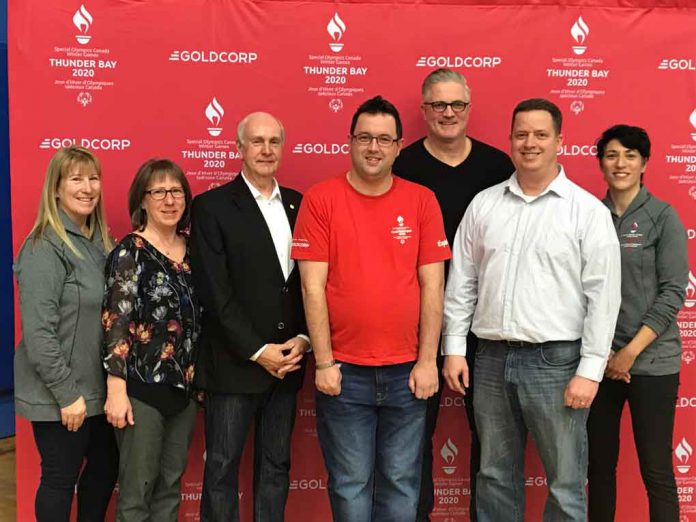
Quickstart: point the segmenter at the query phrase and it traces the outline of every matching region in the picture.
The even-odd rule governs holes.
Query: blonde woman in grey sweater
[[[68,522],[74,491],[77,484],[79,521],[103,521],[118,471],[118,454],[112,427],[106,421],[104,413],[105,378],[101,363],[101,304],[103,295],[105,259],[112,246],[108,233],[102,201],[100,164],[94,155],[84,148],[70,147],[56,151],[48,167],[35,224],[20,251],[14,267],[19,287],[22,333],[15,357],[15,397],[17,413],[32,422],[34,437],[41,459],[41,478],[35,501],[37,522]]]

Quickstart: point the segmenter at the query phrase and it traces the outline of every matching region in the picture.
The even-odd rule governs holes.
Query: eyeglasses
[[[399,140],[398,138],[395,139],[388,135],[384,135],[374,136],[368,133],[362,133],[355,135],[351,135],[351,138],[357,143],[362,146],[370,146],[374,139],[380,147],[387,147],[391,145]]]
[[[424,102],[423,105],[429,105],[434,112],[442,113],[446,111],[447,107],[451,107],[453,112],[458,113],[463,112],[470,104],[470,102],[461,101],[461,100],[450,102],[439,101],[429,102]]]
[[[185,192],[183,188],[180,188],[176,188],[168,189],[160,189],[162,188],[146,190],[145,193],[150,195],[154,201],[164,200],[168,194],[172,195],[173,199],[181,199],[185,197]]]

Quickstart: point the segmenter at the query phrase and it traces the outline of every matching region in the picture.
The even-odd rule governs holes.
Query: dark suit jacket
[[[299,271],[296,264],[286,283],[266,221],[242,176],[238,175],[233,181],[196,197],[192,205],[192,226],[190,244],[192,270],[196,291],[203,306],[203,320],[194,383],[204,390],[219,393],[262,393],[278,380],[257,363],[248,359],[266,343],[282,343],[300,333],[307,333],[301,294]],[[301,199],[300,192],[280,187],[281,195],[290,226],[293,230]],[[280,385],[295,390],[301,386],[304,368],[287,375]]]

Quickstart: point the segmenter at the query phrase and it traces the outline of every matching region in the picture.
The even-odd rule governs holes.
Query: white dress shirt
[[[292,231],[282,202],[282,198],[277,181],[274,178],[274,187],[270,197],[266,198],[258,189],[251,184],[242,171],[241,175],[255,200],[264,218],[272,238],[275,248],[276,254],[286,282],[295,265],[295,261],[290,256],[290,252],[292,240]],[[267,345],[265,345],[249,358],[255,362],[265,349]],[[309,338],[305,335],[298,335],[309,342]]]
[[[466,334],[470,328],[479,337],[492,340],[526,341],[535,343],[581,339],[581,358],[576,374],[597,381],[601,381],[611,345],[621,300],[620,287],[621,282],[619,245],[609,211],[599,200],[569,180],[560,166],[559,174],[539,196],[526,196],[518,185],[516,173],[509,179],[478,194],[468,208],[457,232],[452,249],[453,255],[445,297],[443,333],[443,354],[448,355],[466,355]]]

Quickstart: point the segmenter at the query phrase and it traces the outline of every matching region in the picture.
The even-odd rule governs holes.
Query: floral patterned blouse
[[[104,365],[108,373],[147,384],[167,384],[179,389],[188,390],[193,380],[196,344],[200,329],[201,307],[194,293],[191,276],[188,247],[183,262],[178,263],[168,258],[141,236],[133,233],[125,237],[109,255],[106,266],[105,295],[102,310],[102,324],[104,331]]]

